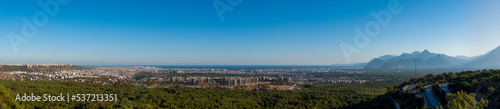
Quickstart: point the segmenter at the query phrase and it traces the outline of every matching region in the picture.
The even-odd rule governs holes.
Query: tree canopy
[[[449,103],[447,106],[447,108],[452,109],[482,109],[488,105],[488,101],[486,100],[481,99],[480,101],[476,100],[476,95],[473,93],[467,94],[467,93],[463,91],[460,91],[456,93],[452,93],[448,94]]]

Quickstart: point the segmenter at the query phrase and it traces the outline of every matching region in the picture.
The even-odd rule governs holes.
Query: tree
[[[467,94],[466,92],[462,91],[461,91],[454,94],[450,93],[447,98],[449,99],[449,104],[446,106],[450,109],[483,109],[488,103],[488,101],[486,100],[481,99],[480,101],[477,101],[475,98],[476,95],[473,93]]]
[[[421,84],[416,86],[416,90],[420,90],[420,92],[425,92],[424,86]]]
[[[488,90],[489,93],[494,93],[495,89],[494,87],[489,87]]]
[[[415,78],[411,78],[410,81],[410,83],[415,84],[417,81],[417,79]]]
[[[15,102],[13,98],[9,95],[11,93],[2,85],[0,85],[0,108],[3,109],[21,109],[21,108],[17,102]]]

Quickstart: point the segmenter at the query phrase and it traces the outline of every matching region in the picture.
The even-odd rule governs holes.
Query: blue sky
[[[373,11],[386,10],[389,0],[320,0],[316,1],[304,0],[243,0],[240,5],[232,6],[225,0],[219,0],[235,10],[223,13],[224,20],[221,20],[213,5],[214,0],[153,0],[148,2],[137,0],[116,1],[82,0],[73,0],[64,5],[60,4],[57,14],[53,17],[49,16],[46,25],[37,27],[38,31],[34,37],[25,39],[29,42],[20,44],[16,53],[8,37],[8,33],[14,33],[22,36],[23,16],[30,22],[35,13],[45,11],[34,0],[8,0],[0,3],[0,49],[0,64],[61,63],[91,65],[137,65],[141,64],[156,65],[322,65],[367,62],[373,58],[388,54],[400,54],[404,52],[420,51],[427,49],[433,52],[442,53],[453,56],[459,55],[474,56],[484,54],[500,45],[499,29],[500,25],[500,0],[401,0],[400,6],[404,9],[398,14],[392,14],[392,19],[386,27],[381,27],[380,32],[376,37],[370,37],[370,43],[365,47],[359,49],[359,53],[350,56],[351,62],[347,60],[340,46],[341,42],[354,45],[355,27],[364,27],[368,22],[376,20],[369,12]]]

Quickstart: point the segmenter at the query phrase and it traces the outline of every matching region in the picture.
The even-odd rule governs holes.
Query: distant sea
[[[106,67],[117,66],[126,67],[141,66],[148,67],[167,68],[174,68],[193,69],[191,68],[200,69],[219,69],[238,70],[246,70],[265,69],[300,69],[319,68],[361,68],[363,67],[355,66],[343,66],[323,65],[80,65],[78,66],[87,67]]]

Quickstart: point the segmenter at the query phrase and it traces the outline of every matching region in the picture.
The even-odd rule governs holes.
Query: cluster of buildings
[[[49,77],[58,78],[63,78],[61,79],[68,78],[98,78],[102,77],[118,79],[126,79],[131,78],[134,74],[142,72],[155,72],[159,70],[158,68],[152,67],[95,67],[91,69],[79,70],[70,70],[58,71],[50,74]]]
[[[77,66],[74,64],[26,64],[28,65],[22,64],[0,64],[0,66],[26,66],[30,67],[37,66]]]
[[[48,66],[77,66],[74,64],[28,64],[27,67],[43,66],[47,67]]]
[[[247,85],[252,83],[261,82],[292,82],[292,77],[225,77],[227,78],[222,78],[222,82],[221,84],[230,86]]]
[[[351,73],[363,73],[366,71],[362,70],[345,69],[337,68],[318,68],[298,69],[265,69],[245,70],[238,70],[218,69],[204,69],[206,68],[199,69],[194,69],[196,68],[190,69],[170,68],[165,68],[160,70],[165,73],[181,73],[186,74],[193,73],[202,74],[206,73],[213,74],[249,74],[253,75],[272,74],[285,74],[301,72],[314,73],[334,72]]]
[[[83,82],[90,81],[88,82],[97,81],[94,83],[115,83],[119,81],[128,81],[135,74],[142,72],[154,72],[160,70],[159,68],[151,67],[93,67],[91,68],[87,68],[76,70],[72,69],[68,69],[58,70],[51,72],[42,72],[12,71],[5,74],[9,74],[4,76],[3,80],[23,80],[21,81],[28,80],[64,80],[62,81],[72,80],[70,81],[77,80]],[[18,66],[36,67],[39,66],[75,66],[70,64],[31,64],[29,65],[15,65]]]
[[[252,83],[261,82],[293,82],[293,81],[292,77],[150,77],[148,78],[143,78],[143,81],[152,80],[161,82],[161,81],[177,83],[181,83],[185,84],[188,83],[191,85],[225,85],[230,86],[247,85]]]
[[[9,72],[12,75],[22,75],[20,76],[13,76],[22,80],[72,80],[79,79],[80,82],[93,80],[110,83],[123,82],[129,82],[135,79],[136,74],[143,73],[145,72],[160,76],[148,76],[139,81],[153,81],[177,83],[192,85],[213,85],[232,86],[247,85],[258,82],[317,82],[340,83],[365,83],[367,80],[362,80],[352,77],[320,77],[308,76],[307,73],[312,72],[345,72],[349,70],[345,69],[324,68],[306,69],[267,69],[245,70],[210,69],[189,69],[167,68],[145,67],[140,66],[132,67],[88,67],[82,68],[72,64],[34,64],[24,65],[14,64],[17,66],[26,66],[31,69],[49,68],[47,67],[36,67],[39,66],[62,66],[60,70],[46,72],[46,70],[33,70],[38,72],[16,71]],[[231,77],[227,76],[213,77],[205,77],[201,76],[197,77],[185,77],[177,76],[169,77],[162,75],[167,73],[179,73],[183,75],[192,73],[199,74],[245,74],[247,77]],[[349,73],[363,73],[351,69]],[[2,76],[5,79],[12,76]]]
[[[190,84],[195,85],[206,85],[211,84],[211,78],[209,77],[189,77],[191,78],[186,78]]]
[[[333,83],[364,83],[368,81],[361,79],[360,79],[353,77],[327,77],[325,78],[309,78],[305,79],[303,78],[299,80],[301,81],[316,82]]]
[[[306,73],[324,73],[329,72],[346,73],[364,73],[367,71],[357,69],[355,68],[306,68],[304,69],[258,69],[254,71],[257,72],[278,72],[295,73],[299,72]]]
[[[51,79],[44,76],[30,75],[20,75],[4,74],[0,74],[0,80],[12,80],[27,81],[43,80],[49,80]],[[27,72],[26,74],[28,74]]]

